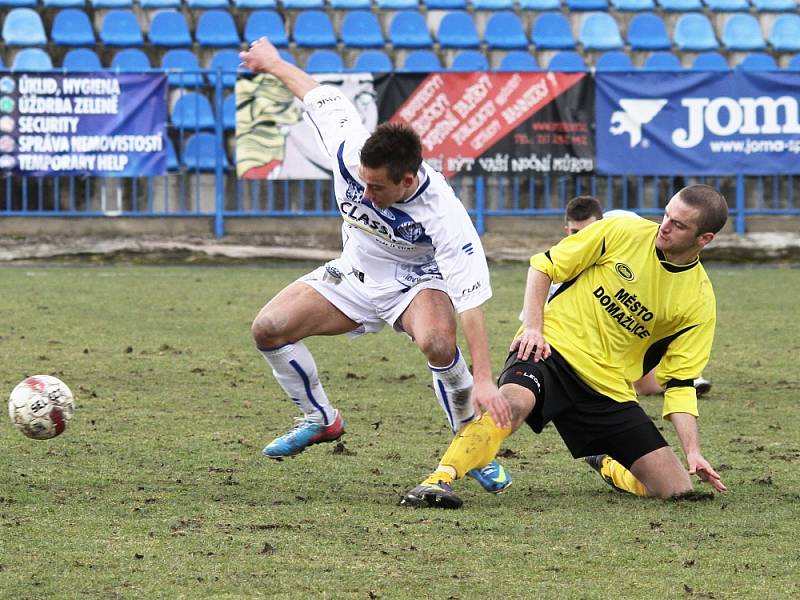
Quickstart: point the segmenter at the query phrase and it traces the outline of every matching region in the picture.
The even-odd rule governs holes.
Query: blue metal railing
[[[80,176],[5,176],[0,188],[0,216],[37,217],[204,217],[213,219],[215,235],[224,236],[226,220],[240,218],[283,217],[337,217],[338,213],[330,180],[247,180],[236,177],[234,156],[227,156],[225,149],[233,139],[233,131],[224,129],[222,108],[226,90],[224,76],[233,72],[217,70],[213,83],[191,87],[173,85],[171,95],[178,89],[201,92],[213,99],[215,121],[213,131],[216,151],[212,168],[190,164],[183,153],[188,136],[207,130],[189,127],[169,127],[169,135],[176,150],[178,161],[164,177],[112,178]],[[473,217],[480,233],[485,233],[488,218],[506,216],[561,216],[567,200],[576,195],[591,194],[600,198],[606,209],[623,208],[645,215],[660,215],[668,199],[684,185],[695,182],[708,183],[719,188],[727,198],[736,233],[746,232],[748,218],[757,215],[800,215],[800,186],[796,185],[798,175],[764,176],[724,176],[716,177],[563,175],[536,174],[529,176],[456,176],[450,181]],[[186,72],[178,77],[193,75]]]

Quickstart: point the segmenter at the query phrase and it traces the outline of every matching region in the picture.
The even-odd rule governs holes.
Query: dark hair
[[[698,235],[710,232],[715,234],[720,231],[727,221],[728,211],[727,201],[719,191],[707,185],[698,184],[685,187],[678,192],[680,199],[688,205],[699,210],[698,226]]]
[[[416,174],[422,162],[422,151],[420,138],[411,127],[403,123],[386,122],[379,125],[366,141],[361,150],[360,159],[362,165],[372,169],[387,166],[387,174],[394,183],[399,183],[407,173]]]
[[[582,195],[574,198],[569,201],[566,207],[565,214],[565,219],[573,221],[583,221],[594,216],[597,220],[602,219],[603,213],[600,203],[594,196],[588,195]]]

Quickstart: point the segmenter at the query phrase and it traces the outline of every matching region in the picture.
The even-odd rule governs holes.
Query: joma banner
[[[115,73],[105,72],[71,74],[43,72],[39,73],[5,73],[0,78],[0,172],[28,175],[68,174],[87,174],[117,176],[163,175],[166,170],[166,74]]]
[[[603,174],[660,175],[710,175],[741,174],[759,175],[800,173],[800,125],[798,103],[800,96],[800,73],[735,71],[728,73],[597,73],[597,145],[598,171]]]

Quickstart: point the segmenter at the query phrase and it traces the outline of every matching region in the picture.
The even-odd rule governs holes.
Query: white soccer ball
[[[68,386],[58,378],[47,375],[35,375],[27,378],[18,384],[10,394],[8,406],[10,418],[16,427],[27,437],[40,440],[53,438],[65,430],[74,413],[74,397]]]

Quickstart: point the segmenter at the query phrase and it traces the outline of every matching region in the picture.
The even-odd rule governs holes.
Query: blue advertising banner
[[[611,175],[716,175],[735,174],[762,175],[800,173],[800,123],[798,109],[800,94],[800,72],[733,72],[724,73],[712,72],[602,73],[596,74],[596,139],[598,172]]]
[[[133,176],[164,175],[166,170],[166,102],[167,80],[164,74],[92,72],[75,74],[7,72],[0,74],[0,172],[22,175],[77,175]]]

